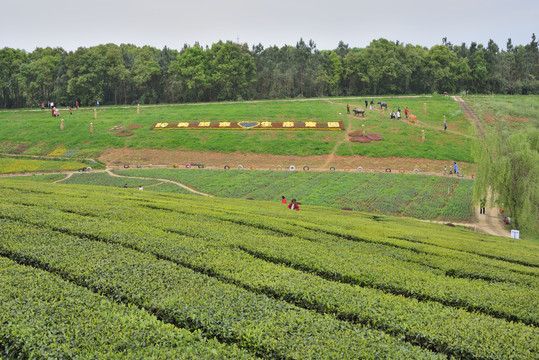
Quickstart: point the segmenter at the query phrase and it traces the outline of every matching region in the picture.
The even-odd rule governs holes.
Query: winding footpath
[[[478,221],[477,225],[477,230],[481,232],[493,235],[508,237],[510,237],[510,232],[505,227],[503,223],[503,217],[499,209],[492,203],[490,189],[489,191],[487,201],[486,214],[480,214],[479,209],[475,208],[475,214]],[[451,96],[458,104],[467,120],[476,128],[479,137],[483,137],[487,134],[484,125],[481,121],[478,116],[468,104],[459,96]]]

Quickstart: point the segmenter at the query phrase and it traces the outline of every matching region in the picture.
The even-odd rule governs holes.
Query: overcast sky
[[[491,38],[504,50],[509,37],[514,45],[530,43],[532,32],[539,36],[539,0],[533,0],[450,0],[446,1],[424,0],[379,0],[375,1],[353,0],[232,0],[225,1],[209,0],[94,0],[90,1],[72,0],[0,0],[1,17],[0,24],[0,48],[7,47],[32,51],[37,47],[61,47],[68,51],[108,43],[130,43],[138,46],[149,45],[161,48],[181,49],[185,43],[191,45],[197,41],[203,46],[212,44],[220,40],[247,43],[251,46],[260,43],[265,47],[272,46],[294,45],[301,38],[314,41],[319,50],[335,48],[340,40],[352,47],[365,47],[374,39],[382,38],[403,43],[430,47],[441,43],[443,36],[454,44],[477,42],[486,45]]]

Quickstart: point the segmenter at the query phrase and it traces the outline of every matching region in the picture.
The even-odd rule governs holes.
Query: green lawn
[[[420,98],[390,97],[376,99],[389,102],[388,111],[383,114],[380,110],[368,111],[365,118],[346,115],[346,104],[361,107],[363,99],[328,99],[194,104],[149,106],[141,108],[141,114],[137,115],[136,106],[122,107],[100,107],[95,121],[93,108],[75,110],[71,117],[67,111],[62,111],[65,129],[60,131],[60,119],[51,117],[48,111],[0,111],[0,152],[47,155],[60,148],[66,148],[71,156],[96,157],[109,148],[155,149],[253,153],[308,156],[330,154],[337,142],[345,137],[345,131],[299,130],[172,130],[162,131],[149,129],[154,122],[201,121],[337,121],[343,120],[346,128],[359,131],[364,123],[368,132],[379,132],[384,138],[380,143],[361,144],[357,143],[341,146],[338,150],[339,155],[354,155],[412,157],[461,161],[471,162],[469,135],[473,137],[473,129],[465,119],[456,103],[448,97],[437,96]],[[423,125],[419,126],[389,120],[389,110],[396,110],[399,105],[403,111],[407,105],[412,114],[416,114]],[[115,136],[115,132],[108,130],[117,125],[128,126],[139,125],[143,127],[130,130],[134,135],[127,137]],[[446,115],[450,129],[458,133],[450,135],[442,131],[443,115]],[[420,142],[422,129],[426,131],[426,142]],[[90,134],[90,122],[94,123],[94,135]],[[423,113],[423,103],[427,103],[427,114]]]

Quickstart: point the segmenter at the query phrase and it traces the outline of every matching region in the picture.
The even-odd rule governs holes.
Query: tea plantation
[[[97,186],[64,185],[0,179],[0,358],[84,358],[273,359],[537,359],[539,348],[539,255],[537,243],[475,233],[467,230],[397,218],[305,205],[297,213],[276,202],[193,196]]]
[[[222,197],[249,198],[257,200],[280,201],[282,194],[289,199],[295,198],[305,204],[324,206],[392,215],[399,215],[423,219],[436,219],[444,221],[470,221],[473,217],[472,197],[473,193],[473,181],[452,176],[429,176],[410,174],[359,173],[355,172],[301,172],[279,171],[234,171],[216,170],[138,169],[115,171],[121,175],[167,179],[179,182],[211,195]],[[97,174],[81,174],[67,179],[64,183],[92,183],[96,185],[111,185],[115,181],[109,176],[102,176],[92,181],[91,177],[98,177]],[[151,189],[156,191],[186,193],[184,189],[177,186],[164,188],[155,187]]]

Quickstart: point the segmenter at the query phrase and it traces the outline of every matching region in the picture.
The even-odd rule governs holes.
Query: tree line
[[[61,105],[68,105],[77,100],[83,105],[94,105],[98,99],[101,104],[139,104],[335,96],[349,96],[389,94],[456,93],[539,94],[539,53],[536,38],[534,33],[529,44],[514,46],[509,38],[504,51],[491,39],[486,46],[477,43],[453,45],[444,38],[441,44],[429,48],[382,39],[374,40],[364,48],[352,48],[342,42],[334,50],[318,50],[314,42],[301,39],[294,45],[264,47],[260,44],[251,47],[229,41],[220,41],[204,48],[197,43],[192,46],[186,45],[180,50],[147,46],[105,44],[68,52],[61,48],[37,48],[32,52],[5,47],[0,50],[0,108],[33,107],[51,101]]]

